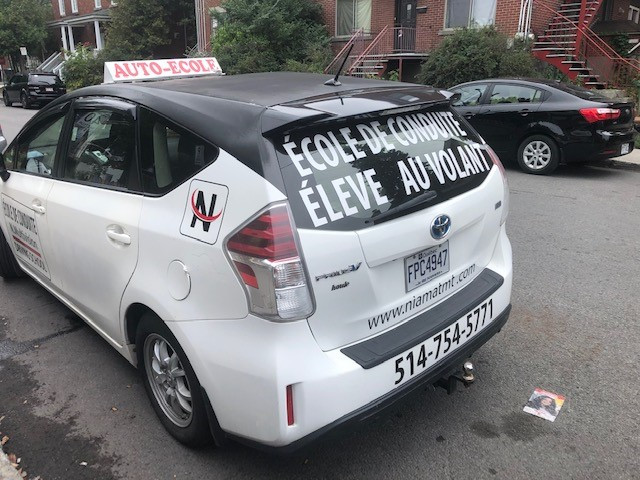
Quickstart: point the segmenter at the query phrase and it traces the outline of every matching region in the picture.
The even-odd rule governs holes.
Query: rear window
[[[53,85],[60,84],[61,80],[57,76],[51,75],[41,75],[33,74],[29,76],[29,83],[36,84],[49,85]]]
[[[584,88],[577,85],[561,83],[556,83],[553,87],[562,91],[573,95],[585,100],[597,101],[608,100],[596,91]]]
[[[334,230],[357,230],[434,205],[478,186],[483,182],[492,166],[492,161],[476,133],[456,114],[446,106],[441,106],[408,113],[370,116],[318,124],[311,127],[288,132],[272,140],[275,145],[288,197],[298,227]]]

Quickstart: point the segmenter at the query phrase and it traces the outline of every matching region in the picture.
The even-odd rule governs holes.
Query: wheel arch
[[[132,303],[127,309],[125,313],[124,325],[125,339],[126,343],[130,345],[135,345],[137,328],[142,318],[146,313],[152,313],[159,318],[161,318],[153,309],[142,303]]]
[[[515,154],[517,155],[520,147],[524,141],[530,137],[538,135],[547,137],[554,142],[558,150],[560,157],[559,159],[560,163],[564,163],[565,159],[564,148],[561,138],[563,135],[561,131],[559,133],[550,128],[545,125],[537,125],[537,126],[527,131],[519,138],[515,148]]]

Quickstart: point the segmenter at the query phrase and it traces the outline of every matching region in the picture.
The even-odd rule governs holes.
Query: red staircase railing
[[[376,52],[381,49],[377,48],[386,34],[389,29],[388,25],[385,25],[378,35],[374,38],[364,50],[355,60],[347,70],[347,75],[352,75],[357,68],[362,64],[365,58],[375,55],[374,50]]]
[[[586,0],[582,0],[579,22],[577,23],[542,2],[538,3],[542,7],[550,11],[565,22],[575,27],[577,35],[573,49],[567,49],[567,54],[572,53],[568,50],[573,50],[573,53],[578,60],[583,60],[587,66],[591,68],[595,74],[600,76],[600,80],[615,86],[630,86],[633,79],[640,78],[640,62],[620,56],[616,51],[584,23],[586,12]],[[554,40],[548,40],[555,44]]]
[[[344,65],[348,68],[352,65],[351,64],[361,53],[364,49],[365,36],[363,28],[356,30],[356,31],[335,57],[324,70],[324,74],[333,74],[337,73],[336,70],[340,64],[339,62],[353,44],[354,47],[350,55],[352,62],[346,61],[348,62]]]

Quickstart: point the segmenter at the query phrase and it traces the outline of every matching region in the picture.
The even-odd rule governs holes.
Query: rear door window
[[[355,119],[344,119],[289,132],[272,139],[276,149],[288,197],[298,227],[334,230],[358,230],[439,203],[478,186],[483,182],[492,166],[490,157],[476,134],[446,105],[414,112],[383,116],[368,116]]]
[[[142,186],[145,193],[156,195],[164,194],[177,186],[214,161],[218,154],[218,149],[206,142],[147,109],[141,108],[141,125],[140,129]]]
[[[490,104],[535,103],[539,103],[542,99],[542,90],[520,85],[508,84],[495,84],[490,96]]]
[[[135,157],[135,124],[134,119],[123,113],[107,109],[76,110],[64,172],[64,178],[103,186],[123,188],[127,186],[127,178]]]

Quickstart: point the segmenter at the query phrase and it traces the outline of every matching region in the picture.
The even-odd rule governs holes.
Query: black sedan
[[[23,108],[28,108],[35,104],[42,104],[53,100],[61,96],[66,93],[66,88],[63,82],[55,73],[41,73],[15,74],[4,88],[3,99],[6,106],[11,106],[16,102],[20,102]]]
[[[596,90],[588,90],[578,86],[547,80],[513,79],[491,79],[457,85],[449,90],[462,96],[453,105],[460,112],[504,160],[517,159],[518,164],[523,171],[534,174],[550,174],[561,163],[578,162],[615,157],[627,154],[634,148],[634,104],[604,97]]]

